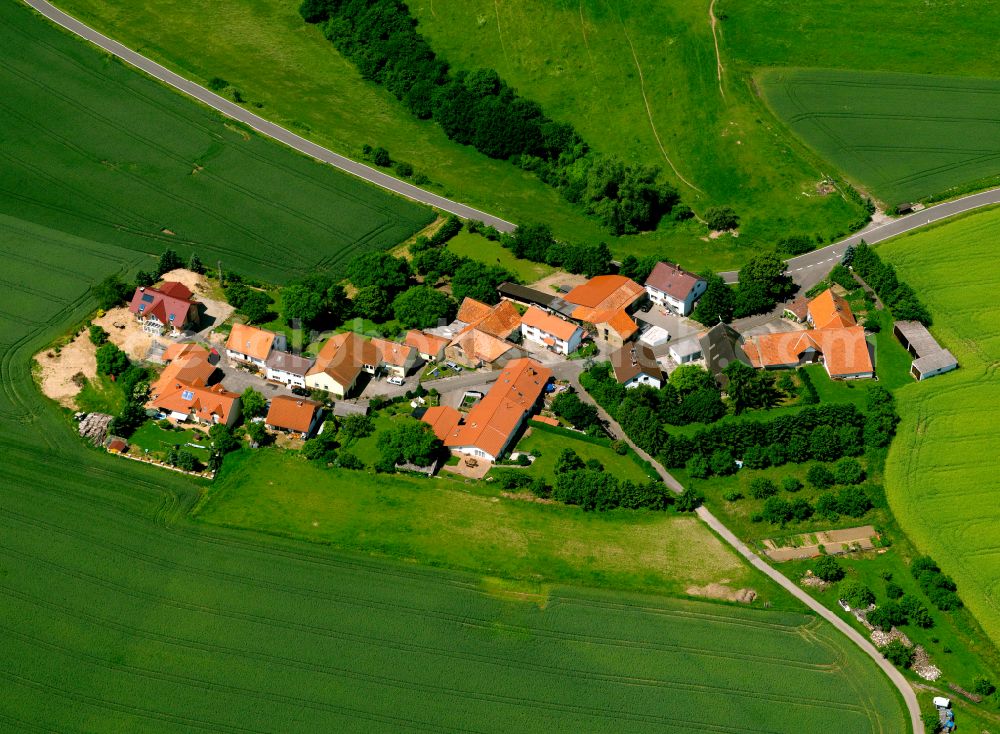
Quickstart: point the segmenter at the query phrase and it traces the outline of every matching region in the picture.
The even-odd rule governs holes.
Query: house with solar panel
[[[168,281],[157,287],[137,287],[129,306],[129,311],[134,314],[144,331],[159,336],[164,334],[175,337],[180,335],[185,331],[197,328],[199,321],[199,306],[192,298],[192,292],[182,283]]]

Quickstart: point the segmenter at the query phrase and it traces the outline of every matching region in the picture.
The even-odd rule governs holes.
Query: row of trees
[[[504,233],[489,225],[471,220],[466,225],[470,232],[479,234],[490,240],[499,242],[501,246],[511,251],[515,257],[558,267],[575,274],[582,274],[588,277],[613,272],[612,254],[607,244],[602,242],[595,245],[579,245],[556,241],[549,226],[542,224],[523,224],[512,234]]]
[[[837,492],[825,492],[817,497],[814,504],[800,497],[788,500],[780,496],[769,496],[764,502],[760,512],[751,516],[751,520],[755,522],[764,521],[782,526],[792,521],[803,521],[817,515],[834,523],[842,516],[857,518],[862,517],[883,500],[884,492],[880,486],[865,484],[840,488]]]
[[[896,319],[917,321],[925,325],[931,325],[931,314],[920,301],[912,287],[898,278],[894,266],[883,262],[875,250],[862,241],[854,250],[851,266],[877,294],[882,301],[890,310]]]
[[[324,36],[355,64],[364,78],[385,86],[419,119],[433,119],[453,141],[472,146],[491,158],[507,160],[535,173],[545,182],[559,189],[568,201],[580,204],[617,235],[654,229],[679,200],[676,190],[661,180],[658,169],[627,164],[615,157],[593,155],[571,125],[548,119],[538,104],[521,96],[491,69],[452,72],[416,29],[416,23],[405,4],[397,0],[304,0],[299,12],[307,23],[322,24]]]

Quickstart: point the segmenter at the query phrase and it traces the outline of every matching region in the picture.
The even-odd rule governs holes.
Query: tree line
[[[407,6],[399,0],[303,0],[299,12],[307,23],[321,25],[324,36],[357,67],[364,78],[384,86],[419,119],[433,119],[451,140],[470,146],[491,158],[505,160],[537,174],[540,179],[559,190],[567,200],[580,205],[617,236],[655,229],[662,217],[672,212],[679,201],[678,191],[661,179],[658,168],[629,164],[613,156],[594,155],[571,125],[548,118],[537,103],[520,95],[492,69],[453,71],[431,48],[419,31]],[[678,207],[675,216],[690,216],[689,209]]]
[[[872,247],[863,241],[854,250],[850,264],[853,269],[876,293],[882,301],[890,310],[896,319],[917,321],[928,326],[932,323],[931,315],[920,300],[911,286],[898,278],[894,266],[884,262]]]

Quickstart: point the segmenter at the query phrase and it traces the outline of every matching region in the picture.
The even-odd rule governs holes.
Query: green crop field
[[[316,27],[306,26],[296,12],[297,3],[280,0],[162,0],[125,4],[102,0],[60,0],[59,6],[122,42],[202,83],[220,75],[241,89],[247,98],[264,104],[258,112],[346,155],[359,157],[362,144],[381,145],[437,182],[436,191],[517,222],[545,221],[559,237],[580,242],[607,241],[617,254],[662,253],[684,262],[686,267],[724,269],[739,265],[756,249],[791,233],[835,235],[858,216],[858,208],[839,197],[815,195],[821,171],[803,152],[793,150],[744,80],[734,75],[725,79],[726,98],[720,95],[707,4],[681,2],[554,3],[543,0],[496,5],[486,0],[448,3],[420,1],[408,4],[437,51],[458,67],[491,66],[555,118],[569,120],[595,149],[663,168],[680,189],[685,200],[699,212],[714,204],[733,205],[744,218],[740,239],[703,240],[695,228],[663,226],[657,233],[615,239],[533,176],[447,140],[434,123],[417,121],[388,93],[361,80],[355,68],[338,55]],[[679,173],[699,190],[689,188],[674,174],[656,138]]]
[[[279,281],[315,267],[337,267],[362,248],[392,248],[432,219],[432,212],[311,160],[230,123],[51,26],[18,2],[0,6],[0,21],[4,28],[4,63],[0,69],[0,112],[4,120],[4,144],[0,152],[0,212],[62,231],[157,256],[168,245],[186,256],[194,250],[208,264],[237,265],[248,275]]]
[[[346,553],[316,544],[190,522],[187,516],[206,484],[87,448],[73,436],[68,416],[36,391],[29,372],[31,355],[85,316],[94,306],[87,290],[110,271],[134,267],[140,254],[0,217],[0,254],[8,294],[0,310],[0,642],[5,654],[0,676],[0,728],[13,731],[241,732],[246,731],[702,731],[737,732],[750,725],[776,732],[828,731],[903,732],[904,714],[893,688],[865,657],[831,628],[799,613],[509,582]],[[683,529],[691,520],[663,527],[663,544],[685,554]],[[297,486],[284,471],[270,480],[308,496],[312,481]],[[489,541],[497,558],[511,556],[508,541],[499,533]],[[535,530],[553,547],[576,537],[554,537],[537,521]],[[735,559],[701,528],[727,562]],[[394,498],[385,494],[379,512],[391,508]],[[424,484],[422,501],[439,494]],[[470,514],[494,511],[485,501]],[[431,540],[445,546],[446,532]],[[563,526],[571,533],[585,524]]]
[[[1000,540],[1000,496],[996,480],[996,457],[1000,452],[1000,419],[995,407],[1000,403],[1000,383],[996,374],[1000,359],[1000,332],[997,328],[996,292],[1000,285],[1000,267],[995,256],[1000,233],[1000,210],[994,209],[895,240],[879,248],[881,256],[897,267],[901,278],[909,282],[929,307],[935,320],[932,331],[960,362],[959,370],[897,391],[903,420],[888,457],[887,486],[892,508],[920,551],[930,553],[957,582],[961,596],[993,640],[1000,639],[1000,555],[996,549]]]
[[[927,198],[951,190],[964,190],[971,182],[1000,183],[1000,81],[911,74],[817,70],[774,70],[760,76],[764,95],[778,116],[800,137],[839,169],[869,187],[873,194],[890,205]]]

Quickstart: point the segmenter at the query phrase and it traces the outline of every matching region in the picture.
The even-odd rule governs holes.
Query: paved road
[[[43,0],[23,0],[30,6],[53,22],[96,45],[140,70],[209,106],[229,117],[245,124],[262,134],[279,141],[307,155],[397,194],[467,219],[480,220],[502,231],[512,231],[516,228],[514,224],[490,214],[448,199],[395,178],[385,173],[337,154],[253,113],[165,68],[159,64],[107,37]]]
[[[908,709],[914,734],[918,734],[924,731],[919,704],[915,691],[897,668],[886,660],[874,645],[835,613],[814,599],[798,585],[764,560],[731,532],[725,525],[703,505],[696,511],[702,521],[757,569],[766,575],[845,635],[873,660],[885,673],[900,692]],[[685,489],[658,461],[634,444],[621,427],[582,387],[576,377],[569,377],[581,398],[596,406],[600,418],[606,422],[612,433],[626,441],[635,452],[655,469],[669,489],[679,494]]]
[[[808,271],[821,268],[825,270],[831,269],[849,245],[858,245],[863,238],[870,245],[950,217],[982,207],[1000,203],[1000,187],[932,206],[920,211],[880,224],[873,225],[864,230],[836,243],[789,260],[789,271],[796,280],[808,276]],[[719,274],[729,283],[737,282],[739,274],[735,271],[727,271]],[[822,275],[814,281],[822,280]]]

